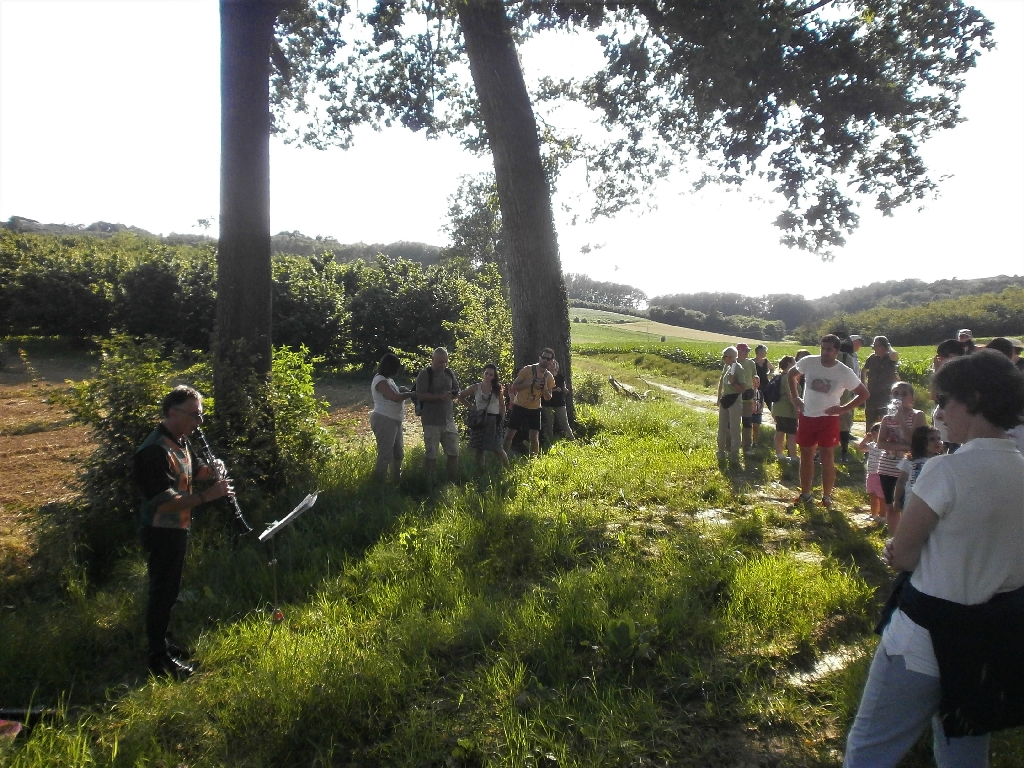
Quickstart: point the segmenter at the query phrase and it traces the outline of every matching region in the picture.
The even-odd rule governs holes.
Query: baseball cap
[[[864,340],[862,336],[856,334],[848,336],[851,342],[855,342],[859,341],[863,342]]]
[[[969,329],[962,329],[958,331],[957,336],[961,336],[966,335],[968,338],[973,339],[973,332]]]
[[[1010,337],[1007,339],[1011,344],[1015,351],[1019,352],[1024,351],[1024,345],[1020,339],[1012,337]]]
[[[736,345],[737,350],[745,350],[749,351],[750,347],[746,344],[741,342]]]

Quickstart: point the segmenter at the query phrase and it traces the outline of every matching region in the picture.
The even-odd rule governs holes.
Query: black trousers
[[[146,632],[150,657],[166,652],[166,640],[171,610],[178,598],[188,541],[188,530],[145,526],[140,529],[143,549],[148,555],[147,567],[149,583],[145,622]]]

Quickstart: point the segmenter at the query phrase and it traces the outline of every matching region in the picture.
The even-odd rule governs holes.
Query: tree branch
[[[808,14],[832,2],[832,0],[819,0],[807,8],[802,10],[794,15],[798,18]]]

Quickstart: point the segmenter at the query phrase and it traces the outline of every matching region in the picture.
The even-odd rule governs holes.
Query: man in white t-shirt
[[[808,355],[794,365],[788,373],[792,403],[798,412],[798,428],[796,441],[800,449],[801,494],[796,501],[803,504],[811,502],[814,476],[814,456],[817,448],[821,447],[823,497],[822,504],[831,509],[831,494],[835,483],[834,448],[840,442],[839,414],[851,411],[868,399],[869,391],[852,369],[837,360],[841,340],[837,336],[830,334],[820,338],[820,356]],[[853,391],[857,397],[843,405],[839,404],[845,390]],[[801,374],[805,378],[804,396],[800,398],[797,380]]]

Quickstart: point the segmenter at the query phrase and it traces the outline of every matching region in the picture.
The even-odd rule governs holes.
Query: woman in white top
[[[504,436],[502,427],[505,415],[505,400],[502,386],[499,380],[496,366],[489,362],[483,369],[481,381],[466,388],[458,396],[463,402],[473,395],[472,407],[478,411],[482,410],[487,412],[483,426],[470,430],[470,447],[474,449],[477,465],[482,466],[485,458],[484,451],[491,452],[498,456],[502,466],[508,467],[508,459],[503,447]]]
[[[393,353],[386,353],[381,360],[371,384],[371,391],[374,407],[370,414],[369,420],[377,443],[377,459],[374,471],[374,477],[382,482],[386,477],[388,466],[391,465],[391,477],[396,484],[401,478],[401,466],[404,455],[403,433],[404,401],[413,396],[414,393],[396,385],[392,378],[402,370],[402,362]]]
[[[983,723],[957,738],[947,738],[944,723],[958,724],[963,710],[939,703],[950,688],[967,680],[972,696],[976,686],[1003,685],[1009,678],[999,674],[995,665],[989,675],[975,673],[1007,652],[1020,664],[1019,647],[1005,642],[993,627],[1019,632],[1021,610],[1011,593],[1024,586],[1024,458],[1006,437],[1006,430],[1020,423],[1024,409],[1024,380],[1005,356],[984,350],[944,363],[931,384],[951,441],[962,444],[957,453],[932,457],[923,468],[907,500],[896,536],[885,545],[884,558],[895,570],[912,573],[895,609],[883,632],[847,744],[845,768],[896,766],[932,719],[935,759],[939,767],[977,768],[988,765],[989,724]],[[990,708],[989,715],[1003,716],[1021,701],[1024,692],[1012,688],[1005,695],[974,698]],[[984,626],[962,623],[960,616],[981,610],[994,612],[995,621]],[[915,613],[927,628],[906,614],[924,609],[934,611],[937,603],[944,613],[941,621],[927,620],[928,613]],[[949,654],[954,642],[968,641],[971,652]],[[946,692],[940,684],[940,674],[948,677]]]

